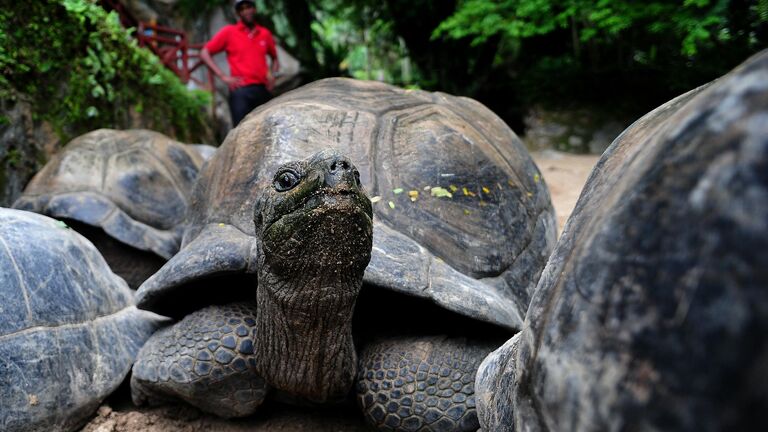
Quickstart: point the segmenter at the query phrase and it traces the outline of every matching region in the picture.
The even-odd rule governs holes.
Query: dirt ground
[[[599,159],[599,155],[578,155],[549,150],[532,152],[533,159],[539,168],[550,192],[558,221],[558,233],[562,232],[563,226],[570,215],[580,195],[582,188],[593,168]]]
[[[81,432],[249,432],[348,432],[369,431],[353,403],[333,408],[317,408],[293,407],[277,404],[265,405],[255,417],[233,420],[226,420],[205,414],[189,406],[178,405],[155,408],[135,407],[131,404],[127,387],[124,386],[103,404],[94,418],[83,428]],[[599,157],[595,155],[575,155],[549,150],[533,152],[533,157],[549,187],[558,221],[558,233],[562,232],[563,226],[575,205],[582,188]]]
[[[362,417],[354,406],[335,408],[307,408],[283,406],[264,406],[257,415],[248,418],[228,420],[205,414],[192,407],[184,405],[175,405],[153,408],[140,408],[128,406],[113,409],[109,404],[102,404],[94,418],[80,432],[266,432],[367,432],[371,431],[363,422]]]

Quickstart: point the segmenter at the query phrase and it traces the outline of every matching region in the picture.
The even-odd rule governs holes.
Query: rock
[[[524,120],[525,126],[525,134],[523,138],[528,147],[535,150],[553,149],[578,153],[584,153],[601,154],[629,123],[623,114],[611,112],[606,112],[593,108],[564,108],[552,109],[539,107],[531,108]]]
[[[768,174],[768,51],[764,51],[708,87],[694,90],[647,114],[616,139],[595,168],[535,291],[522,332],[486,359],[479,370],[476,387],[480,420],[484,430],[568,431],[621,430],[767,430],[768,421]]]
[[[603,153],[608,148],[612,142],[624,129],[626,125],[616,121],[609,121],[594,132],[591,139],[588,143],[588,149],[589,153],[599,155]]]
[[[112,409],[110,406],[106,405],[101,405],[97,411],[97,414],[102,417],[107,417],[112,413]]]
[[[44,162],[61,147],[61,143],[49,123],[34,120],[30,105],[22,101],[11,103],[4,101],[0,108],[0,206],[7,207],[18,197],[28,181],[41,167]]]
[[[582,146],[584,141],[581,137],[577,136],[571,136],[569,137],[568,138],[568,142],[569,146],[578,148]]]

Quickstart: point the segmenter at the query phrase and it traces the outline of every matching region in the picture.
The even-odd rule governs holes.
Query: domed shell
[[[192,188],[204,159],[196,148],[174,141],[159,133],[146,130],[129,130],[123,131],[101,129],[83,135],[73,140],[58,154],[52,158],[27,186],[23,194],[14,204],[15,208],[32,211],[54,217],[71,219],[101,228],[112,237],[135,248],[152,252],[167,259],[177,251],[180,241],[179,225],[183,220]]]
[[[590,431],[597,430],[748,430],[765,428],[768,400],[765,396],[768,359],[768,105],[768,51],[763,51],[724,77],[673,100],[644,116],[618,137],[602,157],[590,177],[541,278],[522,331],[483,362],[477,378],[478,410],[484,431],[505,429]]]
[[[29,212],[7,209],[0,209],[0,311],[0,404],[0,430],[9,431],[72,430],[93,413],[104,398],[117,388],[126,376],[139,349],[160,324],[160,318],[154,314],[136,309],[131,292],[124,281],[112,273],[96,249],[86,239],[56,220]]]
[[[495,115],[475,100],[438,93],[405,90],[381,83],[334,78],[319,81],[286,94],[255,110],[232,132],[201,174],[190,208],[190,225],[184,236],[184,245],[193,241],[206,226],[212,224],[230,225],[249,235],[254,236],[253,209],[260,190],[271,183],[276,168],[283,163],[304,158],[324,148],[334,148],[350,157],[360,171],[361,181],[374,201],[375,218],[412,239],[451,266],[472,277],[494,279],[493,283],[505,284],[523,315],[527,307],[528,299],[554,243],[556,231],[550,197],[541,175],[518,137]]]

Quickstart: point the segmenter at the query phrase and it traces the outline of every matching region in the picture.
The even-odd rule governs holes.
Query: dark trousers
[[[270,100],[273,97],[263,84],[255,84],[237,88],[238,89],[230,90],[229,99],[229,103],[232,119],[233,127],[237,126],[242,119],[256,107]]]

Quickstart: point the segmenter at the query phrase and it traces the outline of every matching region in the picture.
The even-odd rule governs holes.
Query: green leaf
[[[452,198],[452,193],[445,189],[446,188],[438,187],[432,187],[431,190],[431,196],[441,198]]]

